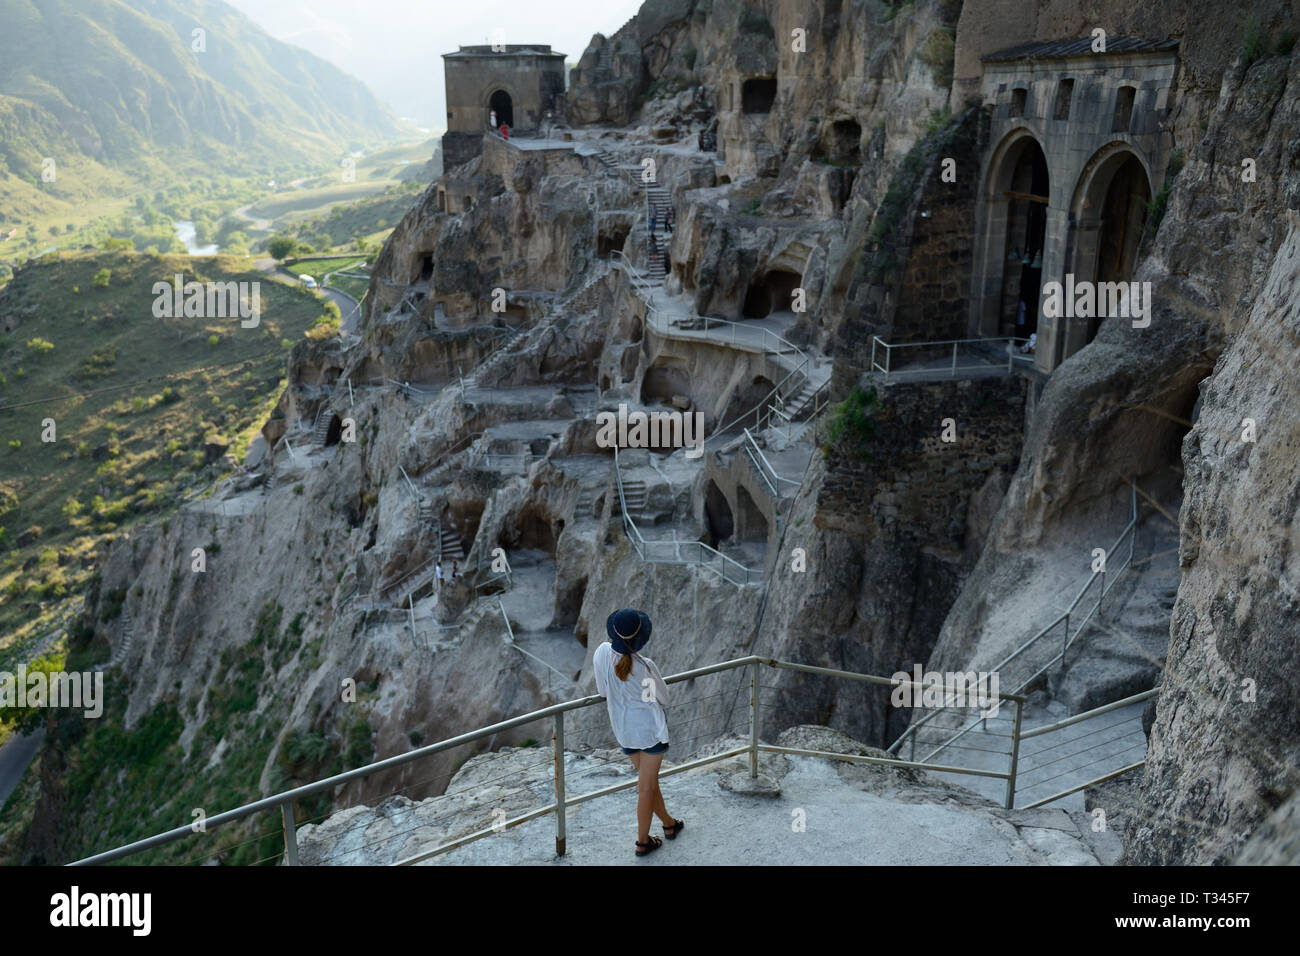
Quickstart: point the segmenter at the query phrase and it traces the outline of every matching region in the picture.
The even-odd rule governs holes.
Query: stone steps
[[[640,479],[623,479],[623,495],[629,515],[638,516],[643,512],[648,500],[648,491],[645,481]]]
[[[112,667],[121,664],[130,650],[134,638],[135,632],[133,619],[124,605],[120,611],[121,623],[118,647],[114,651],[107,666]]]
[[[440,553],[444,563],[453,560],[464,561],[465,555],[460,538],[452,528],[442,527],[440,531]]]
[[[318,411],[313,428],[311,442],[313,447],[318,448],[324,447],[327,440],[333,414],[327,403],[322,402],[321,407]]]

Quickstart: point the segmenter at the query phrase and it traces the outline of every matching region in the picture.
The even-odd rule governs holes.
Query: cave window
[[[1027,88],[1021,87],[1013,90],[1011,102],[1010,115],[1013,118],[1019,118],[1025,116],[1027,104]]]
[[[425,254],[422,258],[419,282],[427,282],[431,280],[434,268],[433,258],[433,254]]]
[[[342,422],[340,418],[337,414],[331,414],[330,417],[324,444],[327,447],[338,444],[341,438],[342,426]]]
[[[1074,79],[1062,79],[1058,84],[1054,115],[1055,120],[1069,120],[1074,83]]]
[[[447,207],[445,190],[439,190],[438,195],[438,208],[439,212],[446,212]]]
[[[727,175],[722,175],[717,178],[717,182],[719,186],[731,184],[731,177]]]
[[[1136,91],[1135,87],[1129,86],[1121,86],[1117,92],[1112,128],[1112,132],[1127,132],[1130,127]]]
[[[773,78],[757,78],[744,81],[742,88],[742,112],[746,114],[765,114],[770,113],[776,98],[777,90],[777,80]]]
[[[838,120],[832,125],[830,142],[826,151],[830,159],[835,162],[855,165],[859,163],[861,154],[860,144],[862,129],[858,122],[851,120]]]

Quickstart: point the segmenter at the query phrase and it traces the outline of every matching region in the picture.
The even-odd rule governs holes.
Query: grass
[[[219,477],[223,466],[207,460],[205,442],[219,441],[240,458],[279,396],[288,353],[281,341],[298,342],[324,311],[316,295],[266,279],[227,258],[156,257],[130,253],[79,253],[50,259],[21,271],[2,294],[4,311],[24,317],[17,330],[0,338],[0,670],[22,656],[68,598],[80,591],[90,576],[96,549],[137,521],[167,513],[186,490],[200,488]],[[188,279],[260,281],[261,319],[258,328],[242,329],[238,318],[154,318],[152,284],[180,272]],[[111,273],[107,288],[94,287],[90,279],[103,268]],[[39,337],[53,348],[32,353],[25,342]],[[47,420],[53,420],[56,442],[41,441]],[[55,554],[54,562],[39,563],[42,551]]]

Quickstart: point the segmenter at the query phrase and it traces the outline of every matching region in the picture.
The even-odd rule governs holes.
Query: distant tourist
[[[457,560],[453,560],[453,563],[451,575],[453,580],[457,578],[460,574],[459,568]]]
[[[1022,298],[1019,302],[1017,324],[1019,326],[1025,326],[1026,318],[1027,307],[1025,302]]]
[[[440,589],[444,580],[444,572],[440,561],[438,561],[435,566],[436,577]]]
[[[665,227],[670,236],[673,232],[673,227],[674,215],[672,207],[669,207],[665,213]]]
[[[651,637],[652,623],[649,616],[637,609],[619,609],[607,618],[608,641],[600,645],[594,653],[593,666],[598,693],[605,697],[614,736],[637,770],[638,784],[636,856],[644,856],[662,846],[662,840],[649,834],[652,818],[657,815],[663,825],[665,838],[675,839],[684,827],[684,822],[668,815],[658,779],[660,764],[669,745],[666,717],[667,687],[653,661],[638,654]]]
[[[504,122],[500,126],[500,130],[503,140],[508,142],[509,138],[509,131],[508,127]]]
[[[489,123],[490,127],[495,128],[498,126],[497,117],[496,113],[494,109],[490,110]]]
[[[649,231],[651,236],[653,237],[656,231],[657,223],[657,209],[652,208],[650,212],[649,223]]]
[[[657,257],[659,253],[659,249],[658,244],[653,234],[651,234],[649,238],[649,247],[651,255]]]

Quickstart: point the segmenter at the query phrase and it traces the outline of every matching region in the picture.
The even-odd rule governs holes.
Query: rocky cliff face
[[[1069,663],[1033,683],[1079,711],[1161,682],[1146,771],[1122,829],[1134,862],[1230,861],[1251,832],[1285,834],[1295,766],[1294,450],[1297,244],[1293,213],[1300,199],[1296,58],[1273,54],[1233,62],[1219,38],[1188,43],[1170,132],[1188,160],[1165,194],[1166,218],[1144,244],[1135,278],[1153,283],[1151,327],[1111,319],[1045,382],[1033,376],[890,386],[869,416],[833,412],[834,432],[805,439],[796,494],[732,516],[763,534],[722,534],[711,476],[744,484],[737,443],[713,442],[704,462],[643,451],[620,454],[630,515],[660,549],[710,539],[764,583],[740,588],[703,564],[646,563],[629,541],[610,453],[595,442],[595,413],[619,406],[702,410],[711,426],[750,407],[786,373],[791,340],[813,357],[800,375],[832,365],[831,398],[863,395],[873,335],[909,340],[956,335],[967,303],[976,184],[936,177],[939,157],[978,162],[988,118],[965,98],[979,51],[1085,29],[1053,2],[1031,3],[1004,40],[990,26],[1009,17],[1003,0],[926,3],[650,0],[632,21],[585,52],[570,90],[571,146],[526,150],[485,137],[483,155],[430,185],[380,254],[358,337],[296,350],[285,396],[263,432],[270,452],[256,474],[114,549],[86,617],[89,645],[121,653],[126,732],[175,711],[175,747],[214,774],[237,759],[247,778],[228,803],[594,690],[589,664],[610,610],[640,605],[656,619],[654,657],[666,674],[750,653],[887,676],[921,662],[940,672],[990,666],[1051,618],[1140,504],[1131,567]],[[908,719],[881,694],[782,671],[765,687],[764,738],[796,723],[823,723],[879,747],[898,737]],[[378,819],[358,805],[438,795],[472,751],[546,737],[550,726],[527,727],[346,788],[333,805],[354,807],[320,832],[365,832]],[[743,726],[747,674],[698,678],[674,718],[674,752],[689,752]],[[767,314],[787,338],[780,350],[701,341],[703,315],[743,321],[758,301],[792,295],[791,275],[806,291],[806,310]],[[101,833],[83,820],[74,837],[56,837],[69,793],[51,761],[28,853],[49,860],[88,848]],[[678,210],[662,283],[629,273],[624,256],[649,273],[647,198]],[[591,708],[566,726],[571,752],[612,745],[604,713]],[[433,599],[428,564],[441,550],[467,571]],[[1103,11],[1119,32],[1165,36],[1146,12]],[[183,563],[196,545],[211,553],[205,576]],[[1242,860],[1273,852],[1282,836],[1252,841]],[[508,587],[492,564],[501,550],[514,565]],[[1258,180],[1240,182],[1241,156],[1256,159]],[[234,701],[223,688],[240,678],[256,690]],[[135,638],[111,617],[114,605],[128,609]],[[1003,683],[1030,678],[1039,662],[1032,657]],[[1256,442],[1240,441],[1243,418],[1256,420]],[[1178,570],[1161,563],[1177,535]],[[346,678],[362,689],[354,702],[339,693]],[[334,442],[345,419],[359,440]]]
[[[1285,220],[1289,229],[1244,323],[1201,390],[1199,419],[1182,444],[1186,494],[1181,521],[1180,563],[1183,575],[1172,617],[1169,652],[1128,849],[1128,860],[1142,864],[1231,862],[1257,828],[1296,791],[1296,768],[1300,758],[1300,708],[1295,695],[1295,674],[1300,666],[1296,529],[1300,504],[1300,479],[1293,464],[1300,444],[1300,388],[1290,370],[1300,328],[1300,219],[1293,210]],[[1271,822],[1274,829],[1294,840],[1294,813]],[[1243,859],[1258,859],[1259,846]]]

